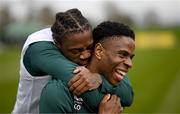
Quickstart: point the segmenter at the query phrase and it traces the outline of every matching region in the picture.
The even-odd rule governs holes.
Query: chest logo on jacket
[[[83,99],[81,98],[76,97],[78,96],[74,96],[74,109],[77,110],[81,110],[82,105],[83,103]]]

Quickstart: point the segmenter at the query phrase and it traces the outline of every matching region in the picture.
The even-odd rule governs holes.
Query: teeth
[[[122,71],[119,72],[124,76],[126,75],[126,73]]]
[[[117,70],[117,72],[124,76],[126,75],[126,73],[120,70]]]

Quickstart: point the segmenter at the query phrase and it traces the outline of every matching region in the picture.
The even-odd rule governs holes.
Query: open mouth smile
[[[118,82],[119,81],[123,80],[124,76],[128,73],[119,69],[116,70],[115,71],[115,78]]]

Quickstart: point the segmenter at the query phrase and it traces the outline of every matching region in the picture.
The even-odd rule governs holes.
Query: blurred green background
[[[65,10],[74,7],[78,8],[87,16],[93,26],[104,20],[113,20],[126,23],[133,27],[135,31],[136,35],[136,47],[137,45],[135,56],[133,62],[133,68],[128,74],[134,89],[135,96],[134,101],[131,107],[125,108],[125,113],[180,113],[180,43],[180,23],[178,22],[171,23],[167,20],[164,24],[159,17],[161,13],[159,14],[152,10],[148,10],[146,14],[142,23],[138,23],[133,17],[134,17],[126,12],[126,9],[118,11],[118,8],[122,6],[116,6],[116,2],[105,1],[98,2],[92,1],[94,2],[84,2],[80,1],[75,4],[73,1],[69,2],[61,1],[55,3],[62,7],[62,3],[66,3]],[[19,77],[19,62],[22,45],[29,34],[35,31],[45,27],[52,24],[54,18],[54,14],[60,11],[64,11],[63,7],[59,9],[53,5],[44,5],[43,6],[44,2],[38,2],[41,6],[35,6],[35,0],[30,0],[24,3],[22,0],[18,0],[19,2],[11,0],[0,0],[3,4],[0,8],[0,18],[1,16],[0,25],[1,29],[0,34],[0,102],[0,113],[9,113],[12,111],[16,98],[16,94],[18,85]],[[79,8],[80,6],[75,6],[81,3],[85,5],[85,8],[88,5],[94,5],[102,3],[104,6],[103,12],[104,10],[105,19],[98,20],[96,15],[89,16],[83,8]],[[19,18],[16,14],[18,13],[11,11],[16,9],[18,5],[23,8],[27,8],[27,12],[23,13],[29,15],[24,18]],[[138,4],[143,5],[143,0],[135,3],[126,2],[129,8],[137,5],[137,8],[139,8]],[[178,2],[176,0],[171,0],[165,4],[171,7],[171,1],[174,3],[173,7],[178,7],[180,5],[176,6]],[[164,1],[160,1],[156,4],[165,5]],[[170,10],[166,9],[165,12],[174,13]],[[87,9],[92,10],[88,6]],[[29,9],[33,9],[34,13]],[[17,6],[13,9],[12,6]],[[150,4],[151,2],[146,3]],[[13,3],[13,5],[9,4]]]

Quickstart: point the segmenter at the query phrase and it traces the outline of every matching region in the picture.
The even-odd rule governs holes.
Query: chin
[[[113,86],[117,86],[120,82],[119,80],[119,82],[115,81],[111,82],[110,82]]]
[[[120,82],[113,84],[113,86],[117,86],[119,83]]]

